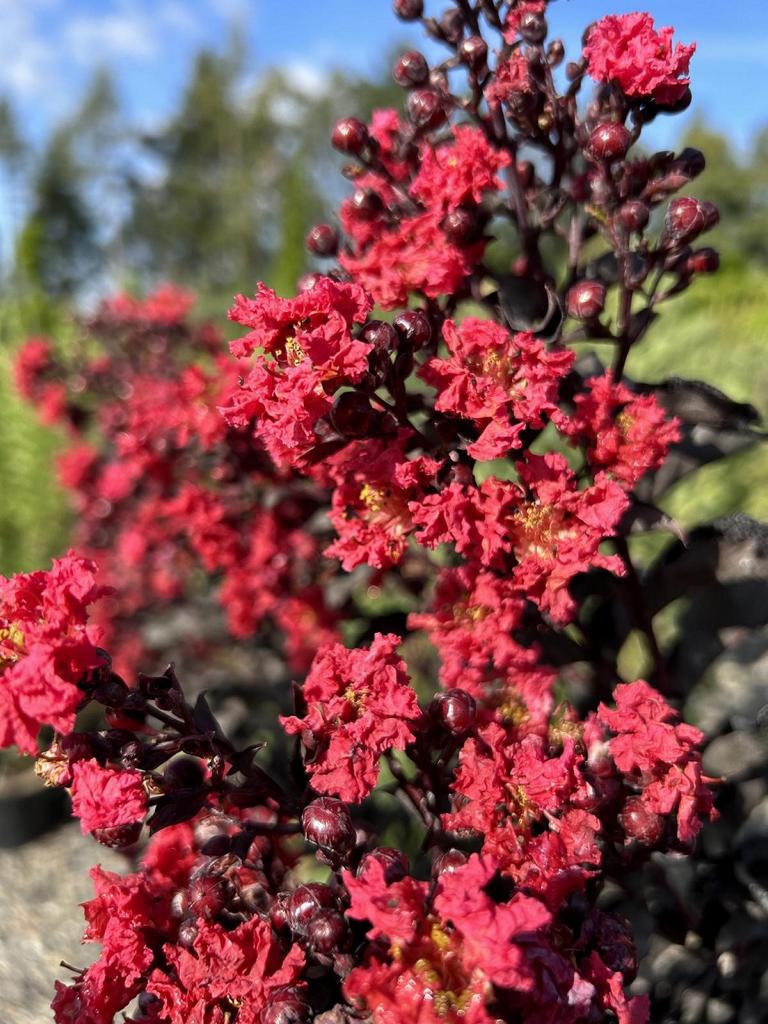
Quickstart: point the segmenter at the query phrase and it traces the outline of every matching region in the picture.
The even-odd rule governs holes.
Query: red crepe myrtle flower
[[[461,248],[449,242],[440,224],[442,213],[431,211],[404,219],[395,227],[383,231],[365,250],[352,253],[341,253],[340,263],[373,297],[382,308],[391,309],[406,305],[411,292],[419,292],[431,299],[457,291],[481,255],[484,244],[480,243],[468,248]]]
[[[489,104],[496,105],[512,101],[513,97],[532,92],[532,87],[529,62],[524,53],[516,49],[506,60],[500,61],[494,73],[493,79],[486,89],[486,94]]]
[[[543,417],[555,410],[560,382],[573,365],[574,353],[568,349],[549,350],[544,343],[524,332],[511,336],[500,324],[468,317],[458,326],[450,320],[443,325],[443,334],[451,356],[447,359],[433,358],[420,370],[420,375],[437,390],[435,409],[475,420],[482,429],[481,436],[466,449],[473,458],[488,460],[503,456],[512,448],[520,446],[519,434],[526,426],[543,427]]]
[[[97,829],[112,828],[141,821],[146,817],[148,802],[141,772],[104,768],[94,759],[76,761],[72,766],[72,801],[73,813],[79,818],[82,832],[86,834]]]
[[[325,551],[326,555],[340,559],[344,570],[349,571],[361,564],[383,569],[399,562],[405,552],[413,526],[410,504],[422,494],[441,464],[425,455],[408,459],[404,449],[409,437],[404,430],[396,440],[388,441],[375,440],[350,446],[344,451],[342,459],[330,465],[330,475],[338,483],[333,493],[330,519],[339,536]]]
[[[102,305],[100,312],[104,317],[127,324],[144,324],[164,328],[176,326],[186,318],[195,301],[195,294],[172,283],[166,283],[161,285],[143,300],[124,292],[107,299]]]
[[[150,976],[146,989],[162,1002],[162,1019],[175,1024],[187,1024],[192,1021],[208,1024],[225,1024],[237,1009],[237,1024],[260,1024],[262,1015],[277,989],[297,982],[304,964],[304,952],[294,944],[284,953],[269,924],[257,915],[229,932],[218,925],[200,920],[192,952],[174,945],[164,947],[169,971],[156,969]]]
[[[509,154],[492,147],[481,130],[462,124],[453,129],[454,141],[435,147],[426,144],[422,150],[419,172],[411,184],[410,193],[431,211],[441,210],[446,212],[469,202],[480,203],[486,191],[503,189],[505,183],[498,176],[498,172],[511,163]]]
[[[508,13],[505,26],[504,38],[508,43],[513,44],[517,41],[517,35],[523,16],[529,14],[544,14],[546,10],[546,0],[519,0]]]
[[[587,444],[590,464],[596,468],[604,470],[629,489],[647,472],[657,468],[663,463],[671,444],[679,439],[679,420],[669,418],[654,395],[635,396],[623,383],[614,383],[610,372],[587,381],[585,386],[590,390],[576,396],[574,415],[559,422],[560,429],[567,435]]]
[[[609,15],[596,22],[590,30],[584,50],[588,73],[599,82],[615,82],[629,97],[650,97],[660,104],[672,105],[681,98],[689,84],[688,72],[690,60],[696,48],[695,44],[672,46],[673,27],[665,27],[655,31],[653,19],[649,13],[639,12],[622,15]]]
[[[70,552],[62,558],[54,560],[50,571],[16,575],[8,579],[0,577],[0,748],[15,745],[25,754],[37,753],[36,739],[42,725],[47,724],[64,733],[73,731],[77,710],[86,695],[77,685],[88,671],[104,663],[104,657],[95,646],[87,624],[90,605],[110,591],[95,584],[95,564]]]
[[[409,683],[404,662],[395,653],[402,639],[394,635],[376,634],[370,648],[349,650],[338,644],[329,645],[318,652],[303,687],[303,698],[307,706],[307,714],[302,718],[292,716],[281,718],[282,725],[289,734],[301,734],[308,746],[316,748],[315,758],[307,765],[314,789],[357,804],[375,787],[378,777],[380,756],[388,750],[403,749],[413,738],[412,726],[420,714],[416,696]]]

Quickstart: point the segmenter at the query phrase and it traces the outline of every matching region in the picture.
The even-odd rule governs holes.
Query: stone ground
[[[79,944],[84,924],[79,904],[92,897],[88,868],[99,862],[105,869],[123,871],[127,864],[122,856],[82,836],[77,825],[70,823],[43,837],[15,849],[0,849],[0,1023],[5,1024],[47,1024],[53,1020],[50,1005],[56,979],[66,979],[69,973],[59,965],[62,959],[78,967],[86,966],[94,957],[98,947]]]

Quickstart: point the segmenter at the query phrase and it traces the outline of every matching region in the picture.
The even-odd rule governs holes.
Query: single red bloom
[[[652,16],[644,11],[622,15],[609,15],[596,22],[590,30],[584,50],[588,73],[599,82],[615,82],[629,97],[649,97],[663,105],[675,104],[683,95],[689,84],[688,72],[690,60],[696,48],[695,44],[672,46],[673,27],[664,27],[656,32]]]
[[[485,93],[488,104],[496,105],[512,101],[515,97],[532,91],[532,86],[529,63],[524,53],[516,49],[506,60],[500,62],[496,68],[492,81],[486,86]]]
[[[410,187],[410,193],[428,210],[445,212],[455,209],[464,204],[481,202],[486,191],[503,189],[504,183],[497,173],[511,162],[510,155],[491,146],[480,129],[461,124],[453,129],[454,141],[435,147],[428,143],[422,147],[419,170]]]
[[[72,766],[73,783],[71,788],[73,814],[79,818],[82,832],[86,834],[96,829],[110,828],[143,820],[147,813],[148,801],[141,773],[126,769],[116,770],[102,767],[94,758],[75,762]]]
[[[348,650],[340,644],[327,645],[318,652],[303,686],[303,697],[308,709],[304,717],[281,717],[281,722],[288,734],[300,734],[307,746],[316,748],[314,758],[307,766],[314,789],[353,803],[360,803],[377,784],[380,756],[392,749],[403,750],[413,738],[412,725],[420,716],[417,698],[409,683],[405,664],[395,652],[402,639],[394,635],[376,634],[370,648]]]

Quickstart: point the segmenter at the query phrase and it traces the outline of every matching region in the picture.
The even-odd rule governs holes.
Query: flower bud
[[[430,709],[433,716],[446,730],[455,735],[462,735],[474,727],[476,716],[476,703],[474,699],[467,691],[456,688],[437,694],[433,700]]]
[[[412,122],[418,129],[429,130],[438,127],[445,122],[447,115],[442,98],[434,89],[426,88],[420,88],[411,92],[408,98],[407,106],[408,114]]]
[[[397,348],[398,342],[398,335],[393,326],[388,322],[376,320],[371,320],[364,326],[361,336],[364,341],[374,346],[377,351],[386,352],[390,352]]]
[[[461,11],[457,8],[448,8],[442,15],[439,20],[439,27],[444,37],[449,43],[456,44],[461,40],[464,29],[464,17]]]
[[[345,861],[355,846],[355,830],[348,807],[340,800],[330,797],[319,797],[306,806],[302,815],[302,828],[307,841],[317,845],[321,851],[329,855],[336,861]]]
[[[458,849],[451,849],[440,854],[433,863],[432,870],[432,874],[435,879],[444,873],[450,873],[465,865],[467,861],[467,855]]]
[[[428,316],[422,310],[406,310],[395,317],[392,324],[403,342],[417,349],[427,344],[431,340],[432,330]]]
[[[144,822],[140,821],[106,828],[94,829],[92,833],[94,839],[102,845],[115,849],[126,849],[133,846],[138,842]]]
[[[618,217],[619,221],[626,230],[633,232],[642,231],[648,223],[650,215],[649,207],[643,202],[639,200],[629,200],[622,205],[618,212]]]
[[[306,238],[306,245],[308,250],[318,256],[331,256],[335,255],[338,249],[339,241],[338,233],[332,225],[324,224],[317,224],[311,228]]]
[[[547,34],[548,28],[546,19],[543,13],[535,11],[528,11],[522,14],[519,23],[518,31],[521,37],[527,42],[533,44],[541,43],[545,38]]]
[[[383,867],[385,880],[389,884],[400,880],[408,874],[410,867],[408,857],[400,851],[386,847],[378,847],[364,855],[361,860],[356,872],[358,877],[363,875],[370,864],[375,861]]]
[[[565,55],[565,47],[561,39],[556,39],[552,41],[547,49],[547,61],[551,67],[558,67],[562,62]]]
[[[705,247],[695,251],[689,255],[685,263],[685,269],[689,274],[714,273],[719,269],[720,259],[718,252],[714,249],[710,247]]]
[[[330,415],[334,429],[344,437],[353,438],[363,438],[369,434],[375,419],[375,412],[366,396],[355,391],[341,393],[336,399]]]
[[[631,797],[626,802],[619,816],[619,822],[629,840],[634,840],[644,846],[652,847],[657,844],[663,834],[663,820],[660,815],[648,809],[640,797]]]
[[[208,874],[192,880],[188,887],[188,908],[191,915],[195,918],[202,918],[209,920],[217,916],[224,907],[227,899],[227,888],[223,880]]]
[[[339,151],[359,156],[369,143],[369,135],[367,126],[357,118],[349,117],[337,121],[333,129],[331,137],[332,145]]]
[[[477,210],[460,207],[447,213],[441,224],[447,238],[451,243],[458,246],[467,245],[478,240],[482,234],[483,226],[483,219]]]
[[[575,319],[588,320],[595,319],[602,311],[604,307],[606,290],[604,285],[599,281],[593,280],[583,280],[573,285],[569,290],[566,297],[566,304],[567,314]]]
[[[668,240],[677,245],[683,245],[695,239],[698,235],[714,226],[720,218],[716,207],[710,203],[701,201],[692,196],[682,196],[671,201],[667,210],[662,240]]]
[[[204,778],[204,772],[200,760],[185,757],[172,760],[166,767],[163,773],[163,788],[168,791],[200,786]]]
[[[309,923],[306,930],[307,942],[316,952],[325,955],[330,955],[343,945],[347,936],[347,928],[343,917],[338,911],[326,910],[318,913]]]
[[[337,901],[332,889],[327,885],[321,883],[311,882],[298,886],[291,894],[287,903],[288,919],[292,930],[300,934],[306,934],[306,929],[310,922],[321,910],[337,909]]]
[[[458,48],[458,55],[462,62],[472,69],[476,70],[485,66],[487,60],[488,48],[484,39],[478,35],[473,35],[462,40]]]
[[[419,19],[423,14],[423,0],[394,0],[394,12],[398,18],[405,21],[409,21]]]
[[[631,136],[629,130],[622,124],[618,122],[607,122],[597,126],[592,132],[589,139],[589,151],[595,159],[608,162],[612,162],[625,156],[631,142]]]
[[[298,989],[286,986],[272,990],[268,1006],[262,1010],[259,1019],[262,1024],[307,1024],[312,1018],[312,1012],[304,994]]]
[[[366,221],[374,219],[382,213],[384,209],[384,204],[379,194],[371,188],[358,188],[353,193],[351,199],[351,204],[355,214],[362,220]]]
[[[426,59],[423,54],[415,50],[410,50],[401,55],[396,62],[393,71],[393,77],[398,84],[404,87],[411,87],[421,85],[429,79],[429,67]]]

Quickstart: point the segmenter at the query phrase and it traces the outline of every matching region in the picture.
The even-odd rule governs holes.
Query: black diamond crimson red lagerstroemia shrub
[[[514,1022],[645,1021],[649,999],[629,991],[638,969],[630,925],[606,903],[654,853],[690,854],[703,822],[715,818],[712,782],[701,770],[701,732],[680,720],[676,676],[655,639],[652,617],[681,583],[664,559],[643,579],[631,559],[629,533],[670,526],[653,499],[691,466],[692,428],[716,410],[725,428],[751,413],[695,381],[641,386],[624,379],[624,365],[663,303],[717,263],[711,250],[691,247],[718,217],[711,205],[673,196],[704,168],[699,153],[633,155],[645,123],[688,104],[688,63],[693,52],[643,14],[604,18],[586,30],[583,52],[562,71],[563,45],[548,38],[546,2],[460,2],[436,19],[411,0],[397,0],[394,11],[446,46],[446,60],[434,67],[413,50],[395,65],[407,112],[378,111],[369,125],[349,117],[332,129],[355,189],[339,210],[340,229],[320,224],[308,235],[309,250],[339,264],[301,279],[296,297],[282,299],[265,286],[236,300],[229,317],[248,330],[227,352],[215,330],[189,326],[190,296],[168,285],[142,303],[123,295],[106,303],[89,323],[84,355],[63,364],[47,339],[30,340],[19,359],[19,384],[47,419],[65,423],[73,441],[60,466],[78,509],[77,546],[49,570],[2,582],[0,741],[33,755],[46,783],[68,787],[82,828],[110,847],[135,848],[145,820],[150,834],[131,875],[95,870],[85,938],[103,944],[97,963],[58,985],[53,1007],[58,1024],[105,1024],[130,1005],[130,1020],[209,1024]],[[226,736],[203,697],[188,700],[172,666],[156,677],[135,672],[143,648],[134,623],[193,594],[202,582],[217,595],[233,639],[276,630],[295,678],[294,711],[279,720],[294,754],[268,771],[258,745],[241,746]],[[654,663],[649,681],[618,682],[616,654],[632,630],[643,633]],[[436,696],[416,694],[407,662],[420,638],[439,655]],[[505,222],[516,230],[519,254],[505,273],[492,270],[489,245]],[[610,344],[611,367],[577,360],[569,344],[589,336]],[[416,824],[411,858],[391,845],[402,805]],[[361,586],[401,596],[396,612],[373,610],[361,600]],[[102,705],[103,727],[83,732],[80,711]],[[322,883],[302,874],[311,852],[328,871]],[[715,525],[706,542],[734,539],[732,527]],[[561,243],[561,262],[547,262],[553,238]],[[47,749],[38,749],[43,726],[55,731]],[[588,80],[598,83],[593,98],[579,102]]]

